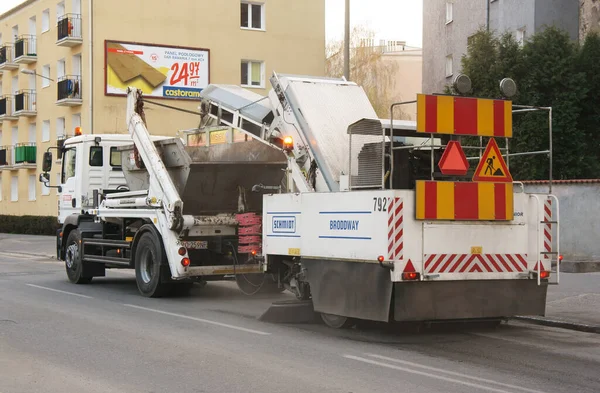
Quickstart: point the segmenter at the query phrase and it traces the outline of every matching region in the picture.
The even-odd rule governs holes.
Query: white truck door
[[[69,216],[74,213],[79,213],[81,209],[81,175],[82,165],[81,152],[82,144],[69,145],[63,156],[61,175],[61,182],[62,190],[59,196],[59,222],[63,222]]]

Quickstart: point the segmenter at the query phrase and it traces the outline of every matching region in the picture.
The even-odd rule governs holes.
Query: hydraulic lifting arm
[[[148,172],[150,180],[149,182],[148,199],[161,205],[165,213],[171,230],[180,231],[184,224],[183,214],[183,202],[152,140],[143,120],[143,111],[142,92],[138,89],[130,86],[127,91],[127,111],[126,115],[128,130],[132,138],[138,153]]]

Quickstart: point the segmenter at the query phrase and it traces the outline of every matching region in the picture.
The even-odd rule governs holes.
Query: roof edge
[[[32,4],[40,0],[27,0],[22,3],[10,9],[2,14],[0,14],[0,20],[2,20]]]

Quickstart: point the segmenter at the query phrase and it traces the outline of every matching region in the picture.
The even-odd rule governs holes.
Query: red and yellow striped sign
[[[512,183],[426,181],[416,181],[416,219],[437,220],[513,220],[514,216],[513,207],[513,187]]]
[[[472,98],[452,96],[442,96],[417,94],[417,132],[495,137],[512,137],[512,101]]]

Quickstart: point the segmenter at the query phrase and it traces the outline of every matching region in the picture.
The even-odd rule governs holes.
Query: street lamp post
[[[350,0],[345,0],[345,28],[344,51],[344,75],[347,81],[350,79],[350,68],[349,64],[350,50]]]
[[[21,69],[21,73],[29,75],[33,75],[41,77],[49,80],[53,82],[54,82],[54,80],[50,78],[43,75],[39,74],[32,70],[28,69]]]

